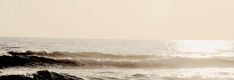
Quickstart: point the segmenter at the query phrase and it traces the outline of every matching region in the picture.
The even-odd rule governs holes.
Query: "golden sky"
[[[234,0],[0,0],[0,36],[4,36],[31,37],[50,37],[73,38],[83,38],[106,39],[160,39],[158,40],[167,39],[234,39]]]

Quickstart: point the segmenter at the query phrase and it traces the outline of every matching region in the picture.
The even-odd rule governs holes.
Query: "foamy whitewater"
[[[80,77],[86,80],[234,80],[234,41],[214,40],[146,40],[119,40],[85,39],[68,39],[26,38],[14,38],[0,37],[0,49],[1,55],[9,54],[14,56],[7,56],[7,58],[20,58],[28,60],[32,60],[24,65],[20,65],[7,67],[3,65],[0,66],[4,66],[0,71],[0,75],[18,74],[22,74],[33,73],[39,70],[46,70],[62,73],[67,73],[75,76]],[[48,65],[48,63],[42,60],[48,60],[52,65]],[[21,53],[27,53],[22,55]],[[8,53],[12,51],[12,53]]]

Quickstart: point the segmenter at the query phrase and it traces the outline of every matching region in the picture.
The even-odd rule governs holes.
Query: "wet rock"
[[[37,73],[33,74],[31,75],[33,75],[33,79],[36,80],[84,80],[84,79],[69,75],[64,73],[60,73],[60,74],[54,72],[50,72],[46,70],[42,70],[44,71],[38,71]]]
[[[0,80],[83,80],[85,79],[74,76],[68,74],[62,73],[51,72],[46,70],[41,70],[43,71],[39,71],[33,74],[30,74],[26,76],[24,75],[6,75],[0,76]]]

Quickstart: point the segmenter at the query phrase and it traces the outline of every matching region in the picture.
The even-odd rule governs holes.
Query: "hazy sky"
[[[74,38],[78,38],[121,39],[234,39],[234,0],[0,0],[0,36],[34,37],[55,37]]]

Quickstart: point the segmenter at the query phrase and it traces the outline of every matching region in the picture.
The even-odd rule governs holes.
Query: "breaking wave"
[[[1,64],[0,68],[12,67],[19,66],[49,66],[60,65],[64,66],[85,67],[91,68],[106,67],[127,68],[180,68],[187,67],[185,68],[204,67],[234,67],[234,58],[232,57],[217,57],[197,58],[176,56],[172,56],[152,55],[119,55],[107,54],[95,52],[81,52],[77,53],[65,52],[53,52],[39,51],[35,51],[17,52],[11,51],[4,55],[0,56],[0,64]]]
[[[49,55],[49,54],[45,56],[39,56],[42,55],[41,52],[34,52],[30,51],[22,52],[14,52],[10,51],[9,53],[8,51],[8,54],[0,56],[0,68],[15,67],[21,66],[28,67],[46,66],[50,66],[59,65],[64,66],[68,65],[75,66],[82,66],[82,64],[75,60],[69,59],[64,59],[49,57],[50,56],[54,56],[55,54],[51,55],[53,54]]]

